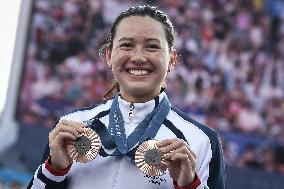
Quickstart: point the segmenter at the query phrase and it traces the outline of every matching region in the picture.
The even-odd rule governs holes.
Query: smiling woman
[[[119,15],[112,26],[109,40],[103,47],[101,51],[116,80],[118,92],[108,100],[94,107],[76,111],[61,117],[54,129],[49,133],[49,144],[43,157],[45,161],[39,166],[28,188],[38,189],[49,188],[63,189],[68,188],[79,188],[86,189],[91,187],[104,188],[168,189],[172,188],[179,189],[202,189],[206,188],[215,189],[225,189],[225,176],[222,150],[217,132],[195,121],[172,106],[164,90],[166,77],[176,64],[177,58],[176,51],[173,47],[174,35],[174,28],[166,14],[154,7],[146,5],[130,8]],[[86,129],[92,130],[91,137],[85,135]],[[79,159],[93,159],[87,163]],[[88,158],[78,158],[80,156],[85,156]],[[101,138],[95,142],[95,138]]]
[[[106,51],[106,59],[108,64],[112,69],[116,80],[119,84],[121,96],[126,100],[130,102],[145,102],[150,100],[159,94],[166,77],[168,70],[176,64],[176,52],[168,45],[163,25],[150,17],[132,16],[124,19],[118,24],[116,34],[113,43],[113,49],[107,48]]]

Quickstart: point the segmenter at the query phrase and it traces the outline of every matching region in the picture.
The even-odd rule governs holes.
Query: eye
[[[123,49],[128,50],[132,49],[133,45],[132,43],[128,43],[126,42],[119,45],[119,47]]]
[[[160,49],[160,46],[156,44],[150,44],[146,45],[146,48],[150,50],[155,50]]]

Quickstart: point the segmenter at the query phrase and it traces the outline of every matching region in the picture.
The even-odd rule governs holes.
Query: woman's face
[[[131,16],[121,20],[117,27],[116,35],[113,41],[113,48],[111,52],[107,50],[106,55],[107,63],[112,69],[115,79],[119,84],[122,97],[129,102],[144,102],[154,98],[154,97],[158,95],[165,79],[167,72],[176,62],[176,54],[173,49],[170,53],[164,29],[161,23],[147,16],[146,17],[136,16]]]

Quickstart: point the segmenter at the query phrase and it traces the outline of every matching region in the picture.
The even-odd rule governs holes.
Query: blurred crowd
[[[177,35],[175,45],[179,55],[179,64],[169,76],[166,89],[173,105],[202,122],[219,131],[222,137],[225,160],[228,165],[248,166],[272,172],[284,174],[284,44],[284,3],[280,1],[256,0],[148,0],[108,0],[104,1],[94,0],[36,0],[33,8],[34,12],[31,22],[25,62],[25,69],[22,79],[19,101],[17,109],[17,118],[24,125],[36,125],[40,127],[51,128],[55,125],[56,119],[59,115],[76,108],[93,105],[100,100],[106,92],[114,83],[111,71],[98,55],[98,50],[103,43],[114,19],[121,11],[135,5],[146,4],[152,4],[167,12],[175,26]],[[240,146],[238,140],[244,137],[251,139]],[[265,143],[257,141],[270,141]]]

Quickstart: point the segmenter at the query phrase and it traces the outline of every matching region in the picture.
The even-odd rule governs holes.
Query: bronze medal
[[[135,153],[135,163],[140,170],[145,174],[151,176],[159,176],[163,174],[166,170],[167,168],[165,164],[163,155],[158,148],[157,143],[158,142],[154,140],[150,140],[142,143],[137,149]]]
[[[84,128],[84,131],[82,135],[76,139],[75,144],[73,145],[68,146],[67,149],[69,156],[74,160],[78,162],[85,163],[90,161],[94,159],[97,155],[100,149],[101,145],[101,141],[99,137],[95,131],[90,128]]]

